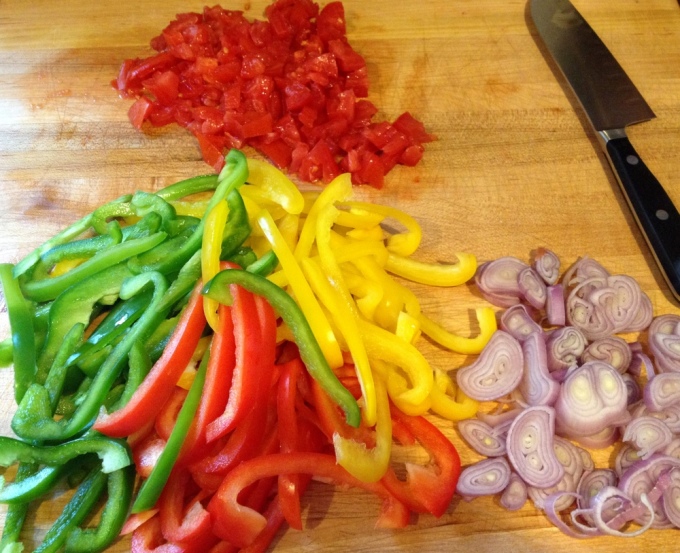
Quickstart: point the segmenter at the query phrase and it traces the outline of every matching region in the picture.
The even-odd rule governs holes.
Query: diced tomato
[[[321,39],[326,43],[332,40],[336,40],[345,37],[346,33],[346,25],[344,9],[342,2],[336,1],[328,4],[321,10],[317,19],[317,31]]]
[[[152,105],[150,101],[145,97],[140,97],[133,103],[128,112],[128,116],[133,126],[138,129],[141,129],[144,121],[148,116]]]
[[[368,100],[369,81],[365,58],[347,41],[345,11],[341,1],[333,1],[321,8],[312,0],[275,0],[265,10],[266,20],[248,21],[241,11],[224,9],[219,6],[205,7],[201,13],[180,13],[150,42],[156,53],[144,59],[125,60],[112,84],[122,96],[138,98],[128,112],[134,128],[141,129],[145,120],[158,127],[176,122],[196,136],[203,159],[217,171],[222,168],[224,148],[253,146],[281,169],[297,175],[300,179],[326,182],[341,169],[352,172],[352,182],[382,186],[385,174],[396,164],[416,165],[423,155],[422,144],[434,139],[419,121],[406,112],[395,122],[374,123],[378,108]]]

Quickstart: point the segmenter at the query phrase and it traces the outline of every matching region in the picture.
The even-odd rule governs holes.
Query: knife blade
[[[615,175],[625,198],[660,270],[676,300],[680,303],[680,214],[665,190],[640,157],[629,140],[625,130],[627,126],[654,118],[654,113],[620,65],[588,23],[568,0],[529,0],[531,17],[539,35],[581,104]]]

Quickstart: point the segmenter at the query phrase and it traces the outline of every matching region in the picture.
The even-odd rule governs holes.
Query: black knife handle
[[[643,234],[676,300],[680,302],[680,214],[663,187],[644,163],[633,147],[628,138],[624,137],[612,138],[606,144],[606,150],[611,164],[615,172],[628,203]]]

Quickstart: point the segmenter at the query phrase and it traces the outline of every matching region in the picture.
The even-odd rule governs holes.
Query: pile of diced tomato
[[[265,9],[266,20],[249,21],[241,11],[226,10],[218,6],[204,8],[203,13],[180,13],[150,44],[158,53],[147,58],[125,60],[113,85],[125,96],[138,98],[128,111],[131,122],[140,130],[145,120],[155,127],[176,123],[186,128],[197,138],[204,160],[219,172],[223,164],[223,152],[228,148],[254,147],[279,167],[307,182],[329,182],[340,173],[350,172],[354,182],[382,187],[385,175],[397,164],[415,166],[423,156],[423,144],[434,139],[420,122],[406,111],[393,122],[373,122],[379,109],[367,99],[369,84],[366,61],[347,41],[344,7],[341,2],[332,2],[321,8],[311,0],[277,0]]]

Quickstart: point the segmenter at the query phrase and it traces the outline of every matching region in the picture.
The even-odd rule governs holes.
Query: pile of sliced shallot
[[[501,505],[510,510],[520,509],[529,498],[554,524],[571,537],[591,537],[600,535],[635,536],[651,528],[680,527],[680,315],[663,315],[653,318],[651,301],[632,277],[611,274],[594,259],[583,257],[560,277],[560,261],[552,251],[538,249],[531,264],[513,257],[505,257],[480,265],[475,282],[486,300],[502,308],[499,328],[475,362],[456,371],[459,387],[473,399],[497,402],[497,408],[458,423],[459,432],[471,447],[485,459],[463,469],[456,491],[466,499],[499,493]],[[588,450],[615,445],[613,467],[596,467]],[[640,342],[627,342],[616,334],[646,333],[649,356]]]

